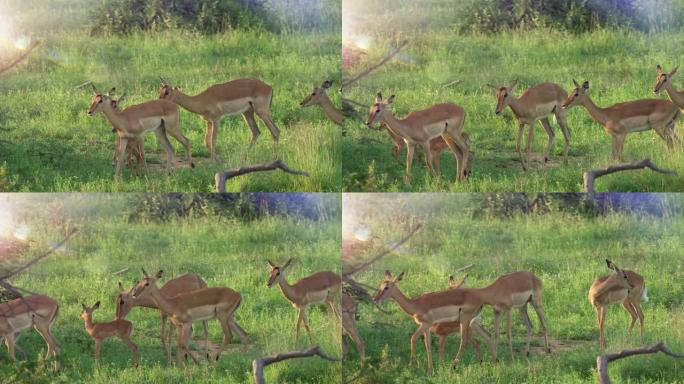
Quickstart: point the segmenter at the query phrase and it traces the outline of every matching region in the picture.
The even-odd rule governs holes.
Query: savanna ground
[[[595,313],[587,298],[589,288],[596,277],[610,274],[604,261],[607,257],[623,268],[636,271],[644,276],[650,300],[642,305],[645,316],[645,345],[664,341],[675,351],[684,351],[683,255],[680,244],[684,222],[675,210],[665,209],[660,217],[616,213],[590,218],[570,213],[533,214],[502,218],[487,214],[474,219],[472,208],[480,197],[473,195],[434,196],[430,200],[422,195],[356,195],[344,197],[343,238],[347,239],[356,224],[362,223],[381,241],[359,257],[365,259],[377,253],[384,243],[390,244],[402,238],[415,223],[423,223],[423,228],[395,253],[388,255],[369,270],[356,276],[358,281],[376,287],[381,284],[386,268],[396,275],[404,270],[405,276],[397,286],[409,297],[446,288],[449,275],[459,268],[472,263],[474,267],[467,271],[467,287],[485,287],[500,275],[521,270],[530,270],[544,282],[543,300],[552,354],[544,354],[538,319],[531,306],[528,310],[534,326],[530,363],[526,362],[521,352],[525,342],[525,328],[518,312],[513,312],[513,342],[515,361],[510,362],[504,326],[498,346],[499,363],[494,366],[483,342],[483,364],[477,364],[474,351],[469,345],[458,367],[450,370],[450,365],[458,350],[460,338],[454,334],[447,338],[446,360],[440,362],[437,353],[437,338],[433,336],[434,377],[426,374],[426,355],[422,338],[416,346],[417,365],[407,369],[411,335],[418,326],[392,300],[380,304],[392,314],[384,314],[369,305],[360,305],[358,327],[366,344],[367,370],[360,383],[581,383],[596,382],[596,357],[600,354]],[[680,383],[684,373],[683,361],[658,354],[627,358],[609,364],[611,379],[622,383]],[[608,353],[639,346],[638,327],[631,337],[627,330],[629,316],[622,306],[614,305],[608,308],[606,327]],[[344,365],[345,377],[360,371],[358,356],[352,342]],[[492,331],[492,310],[486,306],[482,313],[481,322],[486,330]],[[663,207],[672,207],[672,201],[682,199],[674,195],[661,195],[651,198],[663,200]]]
[[[455,161],[450,152],[442,152],[442,178],[431,179],[423,162],[422,149],[414,160],[412,187],[404,186],[405,148],[397,164],[390,154],[391,142],[387,133],[369,130],[359,121],[352,122],[342,142],[344,189],[348,191],[582,191],[582,172],[611,164],[611,138],[583,107],[571,108],[568,113],[568,123],[571,137],[568,164],[563,164],[563,135],[554,117],[551,122],[555,137],[551,161],[545,168],[540,160],[548,138],[540,124],[536,125],[532,149],[536,159],[529,171],[523,171],[515,148],[517,122],[509,106],[501,116],[495,116],[496,96],[486,84],[509,85],[514,78],[519,80],[513,93],[517,98],[527,89],[541,82],[555,82],[569,92],[574,88],[572,80],[591,82],[590,95],[597,105],[604,107],[620,102],[649,98],[667,98],[667,94],[653,95],[656,64],[662,64],[667,70],[683,63],[678,61],[684,53],[684,35],[680,32],[644,33],[624,28],[608,28],[582,34],[562,32],[549,27],[492,34],[458,32],[453,2],[435,1],[425,3],[397,2],[366,2],[346,0],[343,9],[343,45],[361,53],[357,61],[351,60],[343,71],[345,78],[358,73],[383,57],[402,40],[408,39],[408,45],[391,61],[344,91],[346,97],[371,106],[378,91],[385,96],[397,95],[392,108],[397,117],[442,102],[455,102],[466,110],[465,130],[471,137],[471,149],[475,155],[472,175],[467,182],[455,183]],[[677,171],[679,175],[674,177],[643,170],[610,175],[598,180],[596,186],[598,191],[680,191],[684,189],[684,153],[681,148],[671,153],[654,131],[628,134],[623,154],[626,161],[650,158],[659,166]],[[684,88],[684,79],[674,76],[675,89]],[[675,128],[681,137],[684,121],[680,117]],[[455,80],[463,82],[445,88],[441,85]]]
[[[0,82],[0,126],[3,130],[0,146],[0,189],[7,191],[213,191],[215,172],[248,164],[268,162],[274,159],[273,141],[265,124],[257,118],[262,134],[245,160],[251,133],[240,115],[223,119],[218,135],[217,154],[222,162],[213,164],[203,143],[206,126],[200,117],[181,108],[181,130],[190,141],[196,167],[190,170],[186,162],[176,167],[171,176],[165,173],[166,154],[152,133],[147,135],[145,146],[150,168],[148,177],[135,177],[126,169],[122,181],[114,182],[112,161],[115,136],[103,114],[90,118],[85,113],[91,102],[92,92],[89,87],[73,88],[90,79],[104,92],[116,86],[118,96],[127,91],[125,106],[159,98],[160,75],[193,96],[211,85],[242,77],[257,77],[274,88],[272,115],[281,132],[278,156],[292,168],[309,172],[309,177],[295,176],[278,171],[255,173],[230,180],[226,185],[227,191],[328,191],[340,189],[341,172],[340,131],[319,111],[299,108],[299,101],[310,92],[313,85],[329,78],[339,79],[340,29],[307,33],[292,31],[277,33],[254,29],[236,29],[220,34],[204,35],[179,29],[124,35],[99,36],[90,32],[86,14],[90,3],[85,1],[11,1],[0,10],[3,22],[14,19],[30,20],[35,29],[23,32],[43,42],[25,63],[5,74]],[[0,51],[0,57],[13,56],[16,51],[6,40]],[[184,160],[186,155],[181,144],[169,137],[177,156]]]
[[[28,359],[9,365],[5,346],[0,351],[0,382],[71,383],[81,382],[96,383],[186,382],[191,383],[252,383],[251,363],[253,359],[283,351],[308,348],[311,344],[303,332],[297,345],[294,341],[295,311],[276,287],[269,289],[265,286],[268,276],[267,258],[279,264],[291,257],[295,259],[288,280],[294,280],[320,270],[339,271],[340,220],[338,207],[330,210],[330,205],[339,205],[339,198],[331,196],[321,198],[323,208],[334,213],[327,220],[313,221],[292,216],[271,216],[250,220],[230,215],[199,217],[158,222],[146,219],[130,221],[132,195],[91,195],[87,197],[72,195],[65,200],[74,203],[66,214],[69,218],[65,223],[80,230],[66,246],[10,281],[17,286],[52,297],[60,303],[59,317],[52,330],[62,348],[62,370],[56,373],[41,361],[47,347],[39,335],[32,330],[23,333],[19,344],[27,351]],[[236,312],[236,319],[249,335],[249,350],[244,354],[236,336],[218,362],[201,361],[200,367],[191,362],[183,369],[166,366],[166,356],[159,340],[160,321],[158,311],[134,307],[127,318],[134,324],[132,341],[138,345],[141,361],[139,368],[132,367],[130,350],[119,341],[108,340],[103,344],[99,369],[94,365],[94,342],[86,333],[80,315],[82,302],[92,305],[100,299],[102,307],[93,313],[95,323],[114,319],[118,280],[128,287],[141,278],[141,267],[149,272],[164,269],[164,280],[188,272],[200,273],[210,287],[227,286],[241,293],[244,302]],[[313,357],[286,361],[268,366],[265,371],[268,383],[339,383],[341,371],[340,364]],[[308,311],[315,343],[332,356],[340,356],[340,323],[331,321],[325,309],[312,306]],[[62,225],[44,226],[45,212],[55,212],[50,208],[65,201],[49,197],[50,203],[38,203],[35,196],[32,204],[42,209],[33,213],[38,219],[27,224],[31,230],[27,239],[32,245],[25,257],[39,253],[45,242],[59,240]],[[218,323],[213,319],[209,323],[210,341],[219,345],[223,335]],[[204,340],[201,326],[196,324],[193,337]],[[111,273],[129,268],[118,276]]]

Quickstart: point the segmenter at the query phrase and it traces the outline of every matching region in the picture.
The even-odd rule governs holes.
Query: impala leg
[[[299,336],[301,323],[302,321],[302,308],[298,307],[298,312],[296,322],[296,331],[295,344],[297,344]]]
[[[313,338],[310,329],[307,315],[306,314],[305,308],[303,308],[302,313],[302,319],[304,324],[305,330],[306,330],[308,335],[311,342],[312,344],[313,342]]]
[[[436,177],[436,174],[433,167],[433,159],[429,141],[426,143],[421,144],[422,147],[425,154],[425,162],[429,172],[432,177]]]
[[[418,338],[422,335],[423,331],[422,328],[422,324],[412,335],[410,339],[410,353],[409,362],[408,366],[411,367],[412,366],[415,359],[415,343],[417,339]]]
[[[190,352],[189,347],[189,343],[191,332],[191,324],[184,323],[182,327],[182,335],[181,339],[183,344],[179,348],[183,350],[186,356],[190,356],[192,358],[196,365],[199,365],[199,360],[195,355]]]
[[[171,347],[170,349],[171,332],[173,325],[169,324],[168,339],[168,343],[167,345],[166,333],[166,329],[167,317],[164,313],[160,312],[161,322],[161,336],[160,336],[163,348],[166,352],[167,356],[167,363],[171,365]]]
[[[607,307],[600,307],[599,310],[599,332],[600,330],[599,339],[600,347],[603,351],[606,347],[606,343],[604,331],[606,308]]]
[[[400,139],[395,141],[391,150],[391,153],[394,159],[397,163],[400,163],[399,154],[403,145],[403,140]]]
[[[15,333],[13,338],[14,342],[14,349],[22,355],[22,359],[25,360],[27,359],[27,355],[25,351],[19,346],[18,341],[20,337],[20,335],[19,333]],[[0,341],[1,343],[1,338]]]
[[[450,149],[453,155],[456,162],[457,173],[456,177],[457,181],[463,180],[465,176],[464,169],[465,169],[464,154],[468,153],[467,145],[463,140],[461,135],[456,132],[451,132],[442,134],[442,138]]]
[[[95,339],[95,345],[94,352],[95,354],[96,366],[99,366],[100,357],[100,353],[101,345],[103,340],[101,339]]]
[[[235,320],[235,319],[231,317],[230,322],[229,324],[232,330],[237,334],[240,339],[243,346],[243,351],[246,352],[247,350],[248,344],[248,340],[246,332],[241,328]]]
[[[499,326],[499,323],[501,312],[496,310],[495,309],[494,314],[493,327],[492,342],[494,346],[494,350],[496,351],[498,346]]]
[[[512,343],[512,311],[509,309],[507,312],[507,328],[506,332],[507,332],[508,345],[509,349],[510,359],[512,362],[514,359],[514,357]]]
[[[523,171],[526,171],[527,169],[524,158],[522,154],[521,146],[523,133],[524,133],[524,124],[519,122],[518,129],[516,143],[516,151],[519,156],[521,163]]]
[[[186,153],[186,158],[188,163],[191,168],[194,168],[194,164],[192,160],[191,150],[190,145],[189,139],[182,134],[179,127],[177,121],[172,128],[169,123],[167,130],[171,136],[175,138],[179,142],[183,145]]]
[[[526,149],[527,163],[528,167],[530,167],[531,161],[531,149],[536,125],[536,121],[532,121],[532,122],[529,126]]]
[[[270,112],[269,108],[255,107],[255,112],[262,120],[266,125],[270,132],[274,143],[274,151],[277,155],[278,151],[278,144],[280,135],[279,130],[273,121]]]
[[[620,161],[624,161],[623,158],[623,149],[624,143],[626,136],[626,134],[617,135],[616,148],[618,159]]]
[[[125,333],[120,336],[122,340],[131,350],[133,358],[134,364],[136,366],[138,366],[139,362],[139,358],[138,349],[137,345],[133,343],[130,339],[130,331],[129,329],[129,333]]]
[[[166,133],[166,129],[162,126],[156,130],[155,129],[155,134],[159,142],[161,143],[165,150],[167,155],[167,172],[170,173],[172,169],[175,156],[173,148],[170,143]]]
[[[424,342],[427,354],[428,370],[428,372],[430,375],[434,373],[433,363],[431,349],[431,338],[430,329],[428,325],[423,332]]]
[[[8,354],[10,361],[14,362],[16,361],[15,350],[15,339],[13,334],[10,334],[5,337],[5,343],[8,349]]]
[[[355,342],[357,350],[360,356],[362,362],[365,361],[365,347],[363,342],[359,335],[355,320],[355,313],[342,313],[342,319],[343,327],[345,331],[351,338]]]
[[[220,125],[220,120],[217,119],[212,121],[212,127],[211,142],[210,140],[211,146],[211,151],[212,161],[215,163],[219,163],[220,161],[216,154],[217,136]]]
[[[493,347],[491,335],[486,332],[481,326],[478,322],[474,321],[471,324],[471,329],[481,336],[485,342],[492,356],[492,362],[496,363],[497,358],[496,351]],[[479,342],[473,337],[472,339],[474,347],[476,348],[476,352],[479,356]],[[481,362],[480,358],[478,357],[479,362]]]
[[[556,117],[557,121],[561,128],[562,133],[564,137],[564,163],[567,164],[569,160],[567,159],[568,155],[570,139],[570,134],[567,122],[567,113],[563,110],[557,107],[556,110]]]
[[[260,135],[260,131],[254,117],[254,111],[251,107],[247,111],[243,112],[243,117],[251,132],[251,138],[250,143],[248,147],[247,152],[249,152],[257,140]]]
[[[638,316],[636,312],[628,298],[623,301],[623,306],[630,316],[630,321],[628,325],[628,329],[631,336],[631,334],[634,326],[638,318]]]
[[[440,151],[434,151],[432,155],[433,165],[433,167],[435,171],[438,175],[441,175],[441,155]]]
[[[202,322],[203,326],[205,339],[205,357],[206,355],[208,360],[209,359],[208,346],[208,321],[204,321]]]
[[[438,344],[439,358],[440,360],[444,360],[445,350],[446,335],[439,335],[439,346]]]
[[[551,353],[551,351],[548,342],[548,328],[543,309],[541,292],[534,294],[532,298],[531,303],[536,313],[539,320],[541,329],[543,334],[544,342],[544,347],[547,353]],[[525,309],[526,315],[527,313],[527,309]]]
[[[203,117],[206,123],[206,130],[204,138],[204,144],[207,149],[211,151],[211,138],[213,127],[212,123],[213,124],[211,120]]]
[[[121,138],[120,140],[116,158],[115,179],[119,179],[121,176],[121,171],[125,157],[126,150],[128,143],[128,138]]]
[[[461,333],[461,337],[460,346],[458,352],[451,365],[453,369],[459,362],[466,348],[467,342],[468,342],[469,332],[470,324],[469,326],[470,321],[465,321],[461,318],[461,325],[460,323]]]
[[[411,183],[411,169],[415,152],[416,145],[417,144],[413,143],[406,142],[407,148],[406,168],[405,179],[405,184],[410,185]]]
[[[547,117],[544,118],[540,120],[541,124],[546,132],[548,137],[547,145],[545,151],[544,158],[544,162],[545,164],[549,161],[551,149],[552,149],[555,136],[552,129],[549,121]]]
[[[34,328],[40,335],[43,338],[47,345],[47,351],[45,356],[45,360],[48,360],[52,356],[58,360],[59,356],[59,346],[56,340],[52,334],[50,328],[52,324],[35,323]],[[57,361],[57,365],[59,368],[59,361]]]
[[[639,302],[633,302],[632,304],[639,318],[640,324],[640,341],[642,345],[644,342],[644,315]]]
[[[520,314],[526,327],[527,332],[526,337],[526,345],[524,355],[528,360],[529,356],[530,345],[532,334],[532,326],[527,309],[527,303],[525,305],[519,308]]]

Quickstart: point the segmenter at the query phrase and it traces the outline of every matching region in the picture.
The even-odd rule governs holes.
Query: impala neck
[[[526,115],[525,110],[519,98],[515,98],[517,97],[511,95],[508,104],[516,116],[524,116]]]
[[[407,125],[405,119],[399,119],[395,117],[393,113],[389,111],[385,111],[381,117],[381,122],[386,124],[387,128],[395,134],[403,138],[409,138],[414,139],[415,134],[411,130],[409,125]]]
[[[86,330],[90,331],[94,328],[94,324],[92,320],[92,316],[91,314],[87,314],[87,315],[84,321],[85,321],[85,326]]]
[[[337,109],[332,103],[328,96],[326,94],[320,102],[322,108],[327,117],[337,125],[341,125],[344,118],[341,110]]]
[[[673,102],[678,106],[681,108],[684,108],[684,90],[680,92],[674,89],[674,88],[671,81],[668,81],[666,87],[665,85],[665,89],[671,100]]]
[[[390,297],[395,300],[395,301],[405,313],[409,314],[410,316],[414,316],[416,312],[416,308],[414,302],[410,299],[405,296],[396,286],[392,292]]]
[[[279,287],[283,295],[292,303],[296,303],[299,297],[298,293],[296,291],[293,286],[289,285],[287,281],[285,276],[284,271],[280,271],[282,275],[279,281]]]
[[[606,109],[598,107],[588,95],[581,105],[584,106],[593,119],[600,123],[601,125],[605,125],[605,124],[608,119],[605,113]]]
[[[174,302],[170,301],[163,297],[157,287],[155,285],[150,292],[150,296],[158,308],[163,312],[170,314],[174,314],[179,312],[177,305]]]
[[[111,107],[111,105],[107,102],[103,107],[103,112],[110,123],[117,131],[125,129],[127,125],[126,119],[122,116],[120,112]]]
[[[204,103],[198,99],[198,96],[191,96],[184,93],[177,89],[173,91],[174,93],[173,101],[189,111],[198,114],[202,114],[203,110]]]
[[[134,299],[131,298],[132,302],[132,307],[141,306],[141,307],[152,308],[157,308],[157,306],[153,298],[149,296],[144,296],[146,297],[138,297]]]

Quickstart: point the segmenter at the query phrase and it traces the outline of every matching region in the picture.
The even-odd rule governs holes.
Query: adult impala
[[[126,161],[129,168],[136,171],[136,173],[142,172],[146,173],[147,165],[144,150],[144,136],[140,136],[142,137],[130,138],[127,146],[126,157]],[[119,129],[115,127],[111,130],[116,134],[115,151],[113,160],[115,166],[117,162],[120,145],[120,136],[118,133]],[[112,98],[110,102],[112,106],[116,111],[120,112],[123,101],[126,99],[126,92],[118,99]],[[138,168],[134,169],[132,161],[132,156],[134,153],[137,160]]]
[[[119,142],[115,178],[119,177],[129,140],[133,139],[137,141],[147,132],[152,131],[156,134],[158,140],[165,148],[167,155],[167,172],[171,171],[174,158],[174,151],[167,137],[167,132],[184,145],[189,165],[194,168],[190,151],[189,140],[181,133],[179,125],[179,107],[173,103],[165,100],[155,100],[131,106],[121,111],[117,111],[112,105],[111,101],[114,88],[105,94],[98,91],[95,85],[91,83],[94,95],[91,105],[86,112],[90,117],[98,113],[103,113],[111,124],[116,130],[120,138]]]
[[[298,340],[301,323],[303,322],[310,339],[312,339],[306,312],[307,306],[318,304],[325,304],[329,309],[332,315],[336,318],[340,317],[338,307],[340,298],[341,284],[341,277],[336,273],[329,271],[320,271],[299,280],[293,284],[289,284],[285,276],[288,265],[289,267],[293,259],[288,259],[281,267],[267,260],[269,268],[269,276],[266,284],[268,288],[278,285],[283,295],[296,308],[298,312],[296,323],[296,333],[295,344]]]
[[[233,326],[232,318],[242,302],[241,295],[237,292],[229,288],[206,288],[198,289],[179,294],[171,298],[164,297],[156,285],[157,280],[162,277],[162,270],[158,271],[156,275],[150,276],[143,269],[143,279],[133,288],[133,298],[150,296],[160,310],[168,315],[171,322],[179,328],[177,343],[177,365],[183,366],[183,356],[190,356],[196,364],[200,364],[198,358],[188,350],[191,333],[191,327],[194,322],[210,320],[216,318],[220,323],[224,336],[224,347],[231,330],[239,336],[243,344],[243,349],[247,349],[247,338],[241,328]]]
[[[430,141],[441,136],[452,151],[457,164],[457,180],[461,181],[466,177],[465,170],[465,163],[469,157],[469,149],[462,136],[465,119],[465,112],[462,107],[452,103],[437,104],[423,110],[411,112],[403,119],[396,118],[388,106],[396,99],[394,95],[383,101],[382,94],[378,93],[374,103],[370,109],[366,125],[371,128],[378,121],[386,124],[389,130],[403,139],[407,147],[407,153],[405,183],[410,184],[411,180],[411,168],[416,146],[420,145],[424,150],[429,171],[432,176],[436,175],[433,165],[433,153],[430,149]]]
[[[45,359],[54,357],[56,362],[56,368],[60,369],[60,347],[51,330],[57,318],[59,310],[59,304],[54,300],[46,296],[38,295],[31,295],[18,298],[4,303],[0,303],[0,340],[4,338],[7,346],[10,360],[15,362],[15,347],[21,352],[24,351],[16,346],[20,333],[33,327],[45,341],[48,347]]]
[[[668,73],[659,65],[657,65],[656,70],[657,75],[656,80],[656,84],[654,90],[654,94],[659,94],[663,89],[666,91],[672,102],[676,104],[680,109],[684,108],[684,90],[680,91],[676,90],[673,85],[671,80],[674,75],[677,71],[679,67],[675,67],[672,71]]]
[[[680,114],[679,108],[669,100],[649,99],[642,99],[623,103],[619,103],[606,108],[597,107],[589,96],[589,82],[585,81],[582,85],[573,80],[575,88],[563,104],[564,110],[579,105],[583,106],[594,120],[603,126],[607,133],[612,136],[612,158],[621,160],[624,142],[627,134],[652,129],[666,142],[669,149],[673,149],[674,127],[676,120]]]
[[[161,295],[168,299],[177,296],[178,294],[185,293],[199,289],[207,288],[207,284],[199,275],[192,273],[187,273],[167,281],[159,290]],[[119,283],[119,293],[116,298],[116,319],[124,319],[133,307],[142,307],[146,308],[159,309],[154,299],[150,295],[145,296],[133,297],[133,288],[127,290]],[[166,332],[165,330],[168,314],[160,310],[161,318],[161,342],[167,354],[167,362],[171,364],[171,351],[170,344],[174,327],[169,325],[168,339],[166,339]],[[208,354],[208,321],[203,321],[205,341],[205,355]],[[238,326],[235,322],[233,325]]]
[[[261,80],[247,78],[233,80],[225,83],[213,85],[198,95],[192,96],[183,93],[177,86],[173,86],[160,77],[162,83],[159,98],[169,100],[181,106],[185,109],[201,116],[207,124],[207,132],[205,133],[204,144],[210,151],[212,161],[218,162],[215,151],[217,140],[217,133],[220,126],[220,122],[223,117],[238,114],[242,114],[251,131],[252,137],[247,151],[254,145],[259,135],[260,131],[254,118],[255,112],[267,126],[276,145],[279,138],[279,131],[272,119],[271,112],[273,93],[272,87]]]
[[[461,341],[459,350],[451,366],[456,365],[464,352],[469,337],[469,331],[471,327],[482,336],[492,352],[493,362],[495,358],[491,343],[483,329],[478,325],[478,319],[485,304],[484,299],[476,290],[460,288],[423,294],[411,300],[407,297],[397,288],[397,283],[403,279],[403,272],[394,278],[390,271],[386,271],[384,279],[374,297],[376,303],[389,298],[393,299],[403,311],[412,317],[419,327],[411,337],[411,349],[409,366],[413,363],[415,342],[419,336],[423,335],[427,354],[428,371],[431,375],[433,371],[430,330],[433,326],[440,323],[460,321]]]
[[[130,339],[131,333],[133,329],[133,324],[129,321],[117,318],[113,321],[104,323],[94,323],[92,317],[92,313],[101,306],[99,300],[91,308],[82,303],[82,311],[81,316],[84,321],[86,331],[90,337],[95,341],[95,352],[96,364],[99,365],[100,355],[100,349],[103,341],[107,338],[118,336],[131,350],[133,357],[134,363],[137,367],[139,361],[138,348]]]
[[[336,108],[328,96],[326,91],[331,87],[333,83],[332,80],[326,80],[319,87],[314,87],[310,95],[307,96],[299,103],[302,108],[318,105],[322,108],[326,116],[333,122],[338,125],[342,125],[344,118],[342,110]]]
[[[508,87],[504,86],[499,87],[489,84],[488,86],[496,91],[497,103],[495,111],[497,115],[501,114],[507,105],[511,108],[518,122],[518,131],[516,143],[516,152],[519,154],[523,170],[527,170],[530,164],[531,144],[533,139],[536,121],[540,122],[547,134],[548,138],[547,144],[544,154],[544,163],[548,162],[555,135],[548,119],[549,115],[554,114],[563,134],[565,140],[564,153],[564,160],[567,164],[570,134],[567,123],[566,112],[561,106],[567,97],[567,93],[558,85],[553,83],[542,83],[528,89],[518,99],[511,93],[518,82],[514,79]],[[523,157],[521,150],[521,141],[525,125],[529,126],[526,150],[527,162]]]
[[[641,343],[643,343],[644,321],[644,315],[641,308],[640,300],[648,301],[647,291],[643,277],[635,272],[618,268],[614,263],[606,258],[607,267],[616,273],[607,276],[603,276],[596,279],[590,289],[588,296],[589,300],[597,313],[597,320],[599,328],[599,344],[601,349],[606,349],[606,341],[604,332],[606,309],[609,304],[621,303],[630,315],[631,319],[629,330],[631,332],[637,319],[640,321],[640,331]]]

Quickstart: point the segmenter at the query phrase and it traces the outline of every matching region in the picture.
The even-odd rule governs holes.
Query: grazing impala
[[[190,112],[201,115],[207,125],[207,131],[205,135],[204,144],[210,151],[212,161],[218,162],[215,152],[218,131],[221,119],[227,116],[242,114],[251,131],[252,137],[247,151],[254,145],[259,135],[260,131],[254,118],[254,114],[260,117],[268,128],[276,145],[279,138],[279,131],[271,117],[271,110],[273,91],[271,86],[260,80],[247,78],[234,80],[224,83],[211,86],[201,93],[195,96],[191,96],[182,92],[177,86],[173,86],[161,77],[160,98],[172,101]]]
[[[647,291],[643,277],[632,271],[619,269],[614,263],[606,258],[607,267],[616,273],[609,276],[603,276],[596,279],[590,289],[588,296],[589,300],[594,307],[597,313],[597,320],[600,332],[599,337],[599,344],[601,349],[606,349],[606,341],[604,333],[606,307],[611,304],[618,303],[622,303],[624,307],[630,315],[631,319],[629,330],[631,332],[638,318],[640,322],[640,331],[641,343],[643,343],[644,321],[644,315],[641,308],[640,301],[648,302]]]
[[[642,99],[618,104],[605,108],[597,107],[589,96],[589,82],[585,81],[582,85],[573,80],[575,88],[563,104],[563,108],[568,109],[581,104],[588,112],[593,119],[603,126],[607,133],[612,136],[612,158],[621,160],[624,142],[627,134],[652,129],[667,143],[668,148],[673,149],[674,128],[675,122],[680,114],[679,108],[670,101],[655,99]]]
[[[117,336],[130,348],[133,356],[134,363],[137,367],[139,361],[138,350],[137,346],[129,339],[133,330],[132,322],[118,318],[113,321],[105,323],[94,323],[92,317],[92,313],[101,306],[99,300],[91,308],[82,303],[83,310],[81,316],[84,321],[86,331],[93,339],[95,343],[95,352],[96,364],[99,365],[100,355],[100,349],[104,339]]]
[[[131,106],[120,112],[114,109],[111,102],[114,87],[106,94],[101,94],[91,82],[94,93],[93,101],[87,111],[88,116],[93,116],[100,112],[104,113],[107,119],[116,130],[120,138],[115,175],[115,178],[119,177],[129,140],[139,140],[147,131],[153,131],[167,152],[167,171],[171,172],[174,156],[174,152],[166,134],[167,132],[184,145],[190,167],[194,167],[191,156],[189,141],[181,132],[179,126],[179,107],[167,100],[155,100]]]
[[[393,278],[390,272],[386,270],[384,279],[373,299],[376,303],[391,297],[401,308],[405,312],[412,317],[419,326],[415,333],[411,336],[410,366],[415,358],[414,349],[417,338],[423,335],[427,354],[428,371],[431,375],[433,371],[430,331],[431,327],[439,323],[460,321],[461,341],[459,350],[453,362],[452,367],[458,363],[465,349],[469,337],[469,331],[471,327],[482,336],[492,352],[493,362],[495,358],[491,343],[483,329],[478,325],[478,320],[485,303],[483,298],[476,290],[459,288],[436,292],[425,293],[414,299],[407,298],[397,287],[397,283],[402,280],[404,272]]]
[[[362,363],[365,361],[365,345],[361,338],[356,325],[356,319],[358,307],[357,303],[353,299],[352,297],[345,293],[342,293],[341,310],[342,326],[343,332],[349,336],[354,341]],[[347,347],[346,339],[343,338],[342,343],[343,349],[346,354],[346,345]]]
[[[382,93],[378,93],[374,103],[370,109],[366,125],[371,128],[378,121],[386,124],[387,128],[405,141],[407,148],[407,153],[405,183],[410,184],[411,180],[410,173],[416,146],[420,144],[425,153],[428,169],[432,177],[436,175],[433,165],[433,153],[430,148],[430,141],[441,136],[452,151],[457,164],[457,181],[463,180],[466,176],[465,171],[465,164],[469,156],[469,150],[462,134],[466,115],[462,107],[452,103],[437,104],[426,109],[409,113],[404,119],[397,119],[389,108],[395,97],[394,94],[383,102]]]
[[[224,336],[224,347],[231,330],[239,336],[243,344],[243,350],[247,349],[247,338],[242,329],[233,325],[235,321],[231,321],[242,300],[239,293],[229,288],[206,288],[198,289],[179,294],[171,298],[164,297],[156,285],[156,281],[162,276],[162,270],[158,271],[156,275],[150,276],[143,270],[143,279],[133,288],[133,298],[150,296],[160,310],[168,315],[170,320],[179,329],[177,343],[177,365],[183,366],[183,356],[190,356],[196,364],[200,364],[198,358],[188,350],[191,333],[191,327],[194,322],[210,320],[216,318],[220,323]]]
[[[670,73],[665,72],[661,66],[657,64],[656,70],[657,74],[656,83],[654,90],[654,94],[659,94],[664,88],[673,103],[675,103],[680,109],[684,107],[684,90],[678,92],[674,87],[671,79],[677,71],[679,67],[675,67]]]
[[[326,92],[333,84],[332,80],[326,80],[318,87],[314,87],[311,94],[307,96],[300,102],[300,106],[303,108],[315,105],[321,106],[326,116],[333,122],[338,125],[342,125],[344,118],[343,112],[335,107],[332,103]]]
[[[525,91],[518,99],[512,93],[518,80],[514,80],[508,87],[504,86],[499,87],[489,84],[488,86],[496,91],[497,103],[495,111],[497,115],[501,114],[506,106],[510,106],[518,122],[518,131],[516,145],[516,151],[520,157],[523,170],[527,169],[530,163],[531,145],[533,138],[536,121],[540,122],[547,134],[548,140],[544,155],[544,163],[548,162],[554,139],[554,134],[548,119],[549,115],[554,114],[560,126],[565,139],[564,154],[564,160],[567,164],[570,134],[567,126],[566,112],[561,106],[568,94],[558,85],[553,83],[541,83]],[[525,125],[529,125],[527,147],[527,162],[523,158],[521,150],[521,141]]]
[[[39,333],[46,343],[48,348],[45,359],[49,359],[51,356],[55,358],[56,364],[56,369],[60,369],[60,363],[59,358],[60,352],[60,348],[57,341],[51,333],[51,329],[57,318],[59,310],[59,306],[56,301],[46,296],[38,295],[31,295],[18,298],[4,303],[0,303],[0,340],[4,338],[7,346],[10,360],[15,362],[15,345],[22,331],[28,330],[32,327]],[[25,355],[22,349],[18,348],[17,349]]]
[[[297,309],[298,313],[296,321],[296,334],[295,343],[298,339],[302,321],[310,339],[313,340],[309,326],[306,310],[309,305],[324,304],[328,307],[332,315],[336,318],[340,317],[337,306],[340,299],[341,283],[341,278],[338,274],[328,271],[320,271],[299,280],[293,284],[289,284],[285,276],[286,269],[291,263],[292,259],[288,259],[282,266],[277,266],[269,260],[267,260],[270,269],[268,279],[266,284],[269,289],[277,284],[285,298]]]
[[[207,284],[199,275],[192,273],[188,273],[170,280],[163,285],[159,290],[162,296],[168,299],[177,296],[178,294],[185,293],[199,289],[207,288]],[[116,319],[124,319],[133,307],[142,307],[155,309],[159,309],[152,296],[145,296],[133,297],[133,288],[127,291],[123,287],[119,282],[119,294],[116,298]],[[169,325],[168,344],[167,342],[165,329],[168,316],[165,312],[160,311],[161,317],[161,342],[167,354],[167,362],[171,364],[171,350],[170,345],[174,327]],[[205,341],[205,356],[208,352],[208,323],[205,319],[203,322]],[[239,327],[232,318],[235,327]]]

